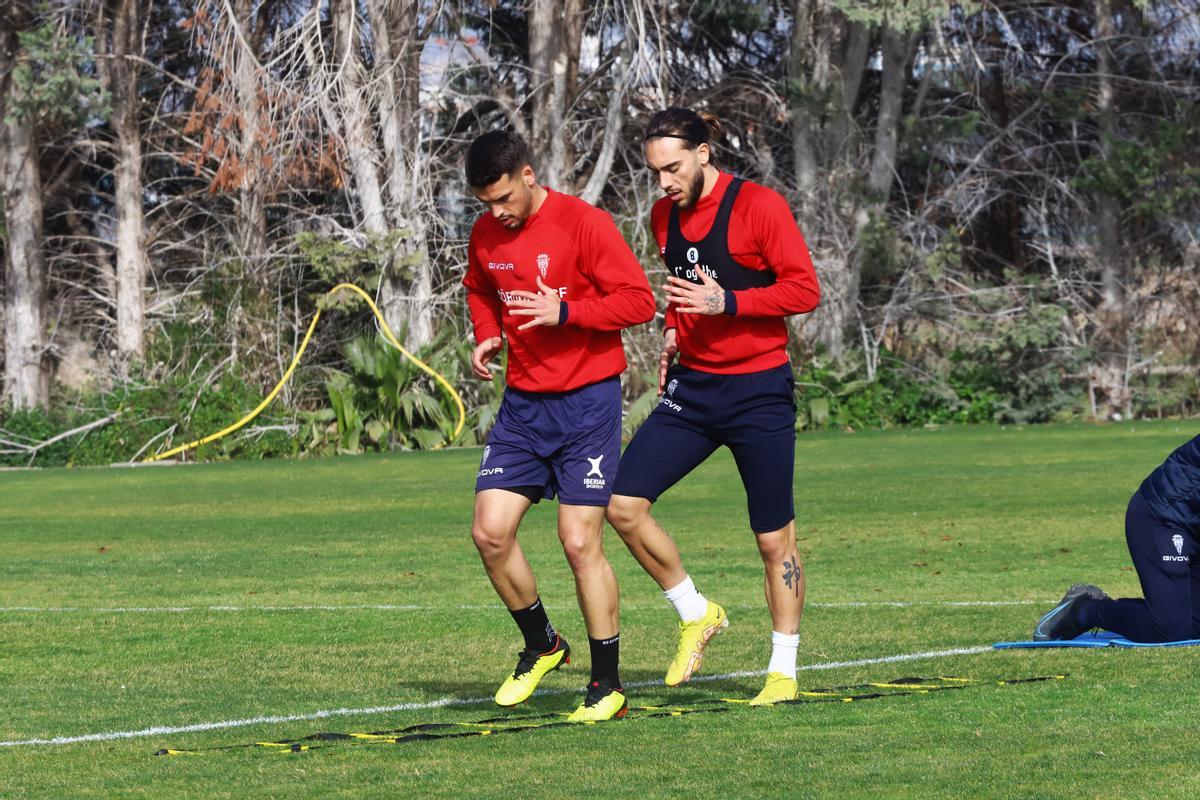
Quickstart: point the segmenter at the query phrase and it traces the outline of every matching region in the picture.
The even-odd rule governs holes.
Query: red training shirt
[[[778,192],[745,180],[731,210],[727,242],[729,255],[744,268],[774,272],[777,281],[771,286],[734,291],[737,314],[708,315],[677,313],[672,303],[666,309],[666,329],[675,327],[681,365],[701,371],[724,374],[743,374],[772,368],[787,363],[788,330],[783,317],[812,311],[819,303],[819,286],[809,251],[786,200]],[[712,191],[688,209],[680,209],[680,230],[685,238],[698,242],[709,232],[732,176],[721,172]],[[663,196],[652,208],[651,225],[661,253],[665,253],[671,199]]]
[[[468,268],[464,281],[477,343],[502,334],[508,339],[507,385],[524,391],[561,393],[620,374],[627,367],[620,330],[652,320],[656,304],[644,271],[608,214],[577,198],[548,189],[548,197],[520,229],[508,230],[490,214],[483,214],[472,228],[468,251]],[[539,273],[544,283],[557,290],[569,309],[564,326],[537,326],[521,331],[516,330],[531,317],[512,315],[505,303],[517,289],[536,293]]]

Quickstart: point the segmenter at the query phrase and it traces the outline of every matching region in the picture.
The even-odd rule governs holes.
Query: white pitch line
[[[233,613],[262,612],[347,611],[458,611],[499,610],[503,607],[497,604],[443,606],[404,604],[365,604],[260,606],[213,605],[209,606],[119,607],[49,607],[24,606],[0,607],[0,613],[101,613],[128,614]],[[913,607],[988,607],[1041,605],[1054,602],[1049,599],[1043,601],[1036,600],[892,601],[807,602],[806,607],[836,609],[886,607],[904,608]],[[727,604],[726,608],[743,609],[761,609],[763,604]],[[665,606],[624,606],[621,610],[636,611],[665,608]]]
[[[299,721],[308,721],[345,716],[357,716],[477,704],[492,702],[493,697],[443,698],[433,701],[361,708],[340,708],[293,715],[267,716],[176,726],[155,726],[132,731],[118,731],[59,737],[0,741],[0,747],[12,747],[67,744],[140,738]],[[975,646],[843,661],[823,662],[799,666],[797,671],[814,671],[990,652],[991,646]],[[691,682],[709,682],[765,675],[765,670],[735,672],[697,677]],[[659,679],[627,683],[625,688],[638,688],[662,685]],[[553,689],[539,693],[543,696],[567,694],[577,694],[579,690],[565,689]]]

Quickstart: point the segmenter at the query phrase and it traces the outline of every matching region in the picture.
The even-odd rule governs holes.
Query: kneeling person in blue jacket
[[[1200,538],[1200,435],[1178,448],[1145,479],[1129,503],[1126,516],[1126,541],[1143,590],[1144,599],[1111,599],[1095,585],[1077,584],[1070,588],[1059,605],[1041,617],[1032,636],[1035,641],[1072,639],[1092,628],[1103,628],[1134,642],[1157,643],[1200,638],[1200,567],[1190,559],[1200,554],[1196,539]]]

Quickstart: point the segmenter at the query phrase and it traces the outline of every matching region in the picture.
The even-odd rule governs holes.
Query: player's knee
[[[472,528],[472,537],[475,545],[482,557],[487,558],[502,555],[510,548],[514,537],[503,526],[489,525],[484,521],[476,521]]]
[[[624,539],[632,535],[642,520],[649,514],[650,502],[644,498],[619,495],[613,495],[610,499],[606,511],[607,520]]]
[[[602,549],[599,541],[599,537],[584,531],[560,532],[560,540],[568,563],[573,571],[578,572],[588,568],[604,558]]]
[[[764,562],[770,564],[777,563],[796,554],[796,546],[794,535],[789,536],[787,528],[767,533],[758,534],[756,540],[760,553]]]

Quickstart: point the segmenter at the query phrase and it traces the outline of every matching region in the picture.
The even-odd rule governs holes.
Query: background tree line
[[[150,453],[227,423],[252,406],[282,374],[326,288],[350,280],[375,292],[390,324],[464,390],[472,416],[467,442],[487,432],[500,391],[468,378],[469,326],[460,288],[469,226],[479,212],[460,176],[462,151],[483,130],[509,126],[532,142],[542,182],[600,205],[614,216],[657,285],[663,275],[646,223],[657,191],[641,160],[641,129],[650,113],[671,103],[710,109],[727,124],[719,155],[723,167],[777,189],[791,200],[823,281],[822,308],[793,324],[803,426],[847,426],[1193,413],[1199,394],[1195,368],[1200,350],[1200,106],[1200,0],[961,3],[926,0],[601,0],[324,0],[202,0],[192,3],[133,0],[8,0],[0,5],[0,186],[3,192],[3,408],[0,412],[0,460],[105,462]],[[329,318],[282,402],[240,436],[211,446],[210,455],[316,452],[434,445],[451,426],[450,407],[426,380],[373,335],[370,313],[350,303]],[[652,324],[627,334],[629,422],[636,424],[651,406],[659,330]]]

